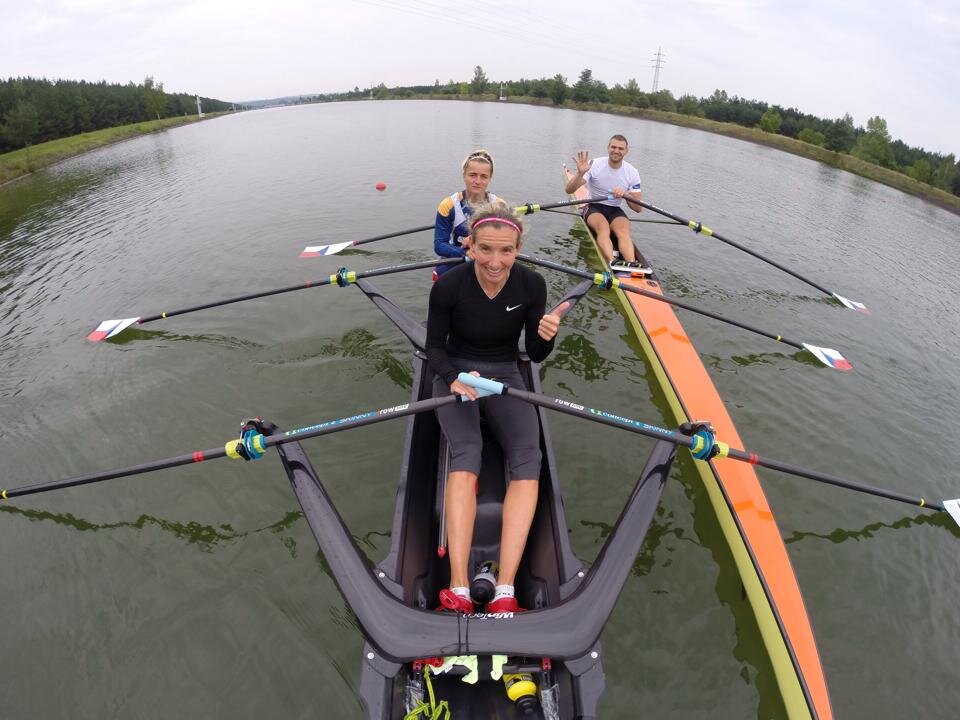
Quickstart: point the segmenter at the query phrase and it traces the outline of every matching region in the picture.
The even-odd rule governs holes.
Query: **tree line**
[[[567,103],[605,103],[642,109],[654,109],[759,129],[851,155],[960,196],[960,166],[953,154],[945,155],[910,146],[900,140],[892,140],[883,117],[870,117],[865,128],[857,126],[849,114],[831,120],[754,99],[742,98],[719,89],[704,99],[687,93],[676,98],[669,90],[643,92],[635,79],[610,87],[593,76],[591,69],[584,69],[572,85],[561,73],[549,78],[490,81],[479,64],[470,81],[436,80],[432,85],[356,87],[351,91],[284,98],[278,104],[326,102],[372,98],[380,99],[433,96],[482,96],[490,93],[547,100],[558,106]],[[147,76],[142,84],[113,84],[27,78],[0,80],[0,153],[78,133],[147,120],[196,113],[195,96],[182,93],[165,93],[162,84]],[[213,112],[231,109],[230,103],[201,97],[204,110]]]
[[[162,84],[147,76],[142,84],[109,84],[104,81],[93,83],[82,81],[38,79],[28,77],[0,80],[0,154],[35,144],[100,129],[168,117],[196,114],[196,96],[183,93],[165,93]],[[230,103],[208,98],[201,98],[204,112],[229,111]]]
[[[530,97],[548,100],[557,106],[569,101],[580,103],[606,103],[643,109],[652,109],[740,125],[790,137],[837,152],[850,154],[861,159],[902,173],[914,179],[960,196],[960,164],[953,155],[930,152],[891,138],[885,120],[878,116],[869,119],[866,128],[857,126],[850,114],[834,119],[821,118],[792,107],[786,108],[757,100],[732,96],[718,88],[710,97],[700,98],[687,93],[676,98],[668,89],[649,93],[641,90],[635,78],[611,87],[593,77],[591,69],[584,69],[572,86],[560,73],[550,78],[490,81],[480,66],[476,66],[471,81],[436,80],[433,85],[403,86],[388,88],[385,84],[361,90],[358,86],[349,92],[305,97],[302,101],[317,102],[370,98],[385,99],[430,95],[445,96],[475,96],[487,94]]]

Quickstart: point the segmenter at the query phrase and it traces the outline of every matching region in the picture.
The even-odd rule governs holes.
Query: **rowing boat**
[[[681,431],[657,427],[632,418],[541,394],[537,367],[521,356],[520,368],[530,391],[463,374],[458,378],[484,394],[510,394],[536,406],[544,460],[536,515],[517,579],[518,598],[528,613],[454,614],[434,611],[434,599],[450,577],[444,560],[443,498],[447,453],[433,410],[462,400],[453,395],[430,398],[432,373],[425,359],[425,329],[368,282],[367,278],[433,267],[447,259],[360,271],[343,268],[323,279],[146,316],[101,322],[89,339],[108,340],[131,326],[191,312],[308,288],[357,285],[406,336],[413,347],[413,383],[409,402],[283,432],[261,419],[244,421],[240,435],[221,446],[127,466],[0,490],[0,501],[223,458],[254,460],[276,447],[304,514],[348,607],[355,614],[365,639],[359,692],[371,719],[426,717],[435,720],[451,709],[455,718],[476,718],[528,716],[561,719],[594,717],[605,682],[599,639],[651,524],[678,446],[688,448],[733,557],[778,681],[786,713],[792,718],[831,718],[832,712],[809,620],[780,535],[753,469],[754,465],[949,515],[960,526],[960,498],[935,501],[869,485],[732,447],[740,439],[706,372],[667,302],[782,341],[786,339],[666,298],[653,271],[643,273],[644,289],[613,281],[610,273],[590,273],[520,254],[518,260],[588,278],[557,304],[573,305],[591,285],[630,290],[631,296],[616,292]],[[570,550],[558,475],[544,408],[656,439],[637,481],[606,542],[588,570]],[[400,418],[408,417],[390,550],[381,564],[371,568],[335,508],[299,440]],[[496,557],[505,477],[502,453],[487,432],[471,563],[475,566]],[[688,420],[710,418],[718,436]],[[549,208],[530,203],[522,209],[526,213]],[[583,197],[553,206],[584,203]]]
[[[529,715],[554,720],[595,717],[604,682],[599,637],[641,547],[675,456],[676,444],[662,440],[655,445],[614,528],[589,570],[570,549],[559,480],[545,410],[537,408],[543,457],[538,504],[516,583],[518,600],[527,612],[463,615],[435,611],[437,593],[449,583],[449,565],[442,557],[442,497],[446,473],[447,447],[433,412],[409,416],[389,553],[374,569],[369,568],[323,487],[323,482],[298,442],[277,446],[288,478],[340,590],[364,633],[360,694],[371,720],[402,718],[431,702],[424,685],[429,678],[433,698],[447,702],[453,718],[524,717],[523,710],[543,712]],[[479,480],[477,518],[470,561],[474,568],[499,553],[500,513],[506,485],[504,458],[494,438],[485,432],[483,466]],[[365,279],[355,283],[401,330],[414,348],[411,404],[430,398],[433,375],[424,355],[425,329]],[[526,707],[508,696],[502,676],[527,673],[538,688]],[[541,392],[537,366],[523,355],[519,366],[530,391]],[[585,292],[590,283],[582,283],[563,299],[574,301]]]
[[[800,589],[779,530],[753,466],[716,457],[708,462],[698,461],[694,463],[731,552],[772,665],[787,714],[792,719],[832,719],[832,710],[823,669]],[[631,330],[637,338],[677,425],[700,419],[709,419],[719,439],[742,448],[740,437],[710,377],[671,306],[647,297],[614,289]],[[634,283],[653,293],[661,294],[661,284],[652,270]],[[581,217],[580,223],[592,240],[596,256],[609,272],[592,233]],[[581,200],[588,196],[585,185],[573,195]],[[646,269],[650,265],[637,247],[637,258]],[[565,168],[566,182],[573,174]]]

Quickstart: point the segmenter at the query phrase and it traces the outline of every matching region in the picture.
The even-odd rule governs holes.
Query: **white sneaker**
[[[641,265],[638,261],[626,261],[621,258],[615,258],[610,265],[611,270],[622,273],[628,273],[636,275],[643,275],[652,274],[652,269]]]

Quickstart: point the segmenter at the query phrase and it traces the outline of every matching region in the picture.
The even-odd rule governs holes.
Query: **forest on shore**
[[[300,102],[325,102],[371,98],[382,99],[420,97],[476,97],[488,94],[506,99],[513,97],[532,98],[567,107],[598,106],[615,106],[656,111],[756,129],[768,134],[791,138],[815,147],[846,155],[901,174],[918,182],[960,197],[960,164],[953,154],[944,154],[910,146],[898,139],[891,138],[886,121],[880,116],[869,117],[865,127],[856,125],[849,113],[834,119],[821,118],[792,107],[785,108],[758,100],[739,97],[719,88],[703,99],[687,93],[676,98],[668,89],[648,93],[641,90],[635,79],[610,87],[593,77],[591,69],[584,69],[572,85],[560,74],[550,78],[493,81],[488,79],[481,66],[476,66],[470,82],[449,80],[444,84],[438,79],[431,85],[388,87],[383,84],[365,89],[357,87],[348,92],[303,96]],[[680,124],[698,127],[696,122]],[[822,155],[814,154],[810,156],[821,160]]]
[[[93,83],[84,81],[35,79],[30,77],[0,80],[0,154],[57,139],[108,128],[155,120],[197,114],[197,98],[192,94],[164,92],[163,84],[148,76],[142,83],[109,84],[104,81]],[[231,110],[231,103],[209,98],[199,98],[204,112],[218,112]]]
[[[868,119],[865,126],[857,126],[849,113],[837,118],[821,118],[792,107],[786,108],[716,90],[707,98],[687,94],[676,97],[668,89],[644,93],[634,78],[612,87],[593,77],[591,69],[584,69],[572,85],[560,73],[550,78],[491,81],[478,64],[470,81],[435,80],[433,84],[389,87],[384,84],[342,92],[302,95],[259,101],[240,107],[218,99],[200,98],[204,112],[219,112],[268,106],[373,99],[421,98],[528,101],[540,104],[632,114],[713,131],[724,127],[729,135],[759,141],[846,169],[912,193],[947,201],[955,208],[960,197],[960,166],[953,154],[944,154],[914,147],[891,137],[885,120],[878,115]],[[197,114],[197,99],[193,94],[165,92],[161,83],[148,76],[142,83],[112,84],[101,82],[15,78],[0,81],[0,154],[61,138],[117,126]],[[750,130],[745,133],[732,132],[732,125]],[[937,196],[936,189],[953,196]],[[923,185],[935,191],[922,191]]]

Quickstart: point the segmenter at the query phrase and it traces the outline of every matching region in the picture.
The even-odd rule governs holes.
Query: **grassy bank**
[[[198,121],[198,117],[194,115],[181,117],[169,118],[109,128],[55,140],[0,155],[0,184],[49,166],[60,161],[100,147],[142,135]],[[206,114],[205,119],[217,116],[219,114]]]
[[[918,181],[898,172],[859,159],[847,154],[832,151],[786,136],[768,133],[756,128],[748,128],[732,123],[724,123],[698,117],[650,109],[645,109],[601,103],[575,103],[569,100],[561,106],[555,106],[550,99],[516,96],[506,97],[505,102],[600,112],[663,122],[723,135],[764,145],[820,162],[887,185],[906,193],[920,197],[948,210],[960,214],[960,197]],[[496,95],[468,96],[445,96],[440,99],[459,99],[497,101]],[[438,99],[437,95],[424,95],[422,99]]]

